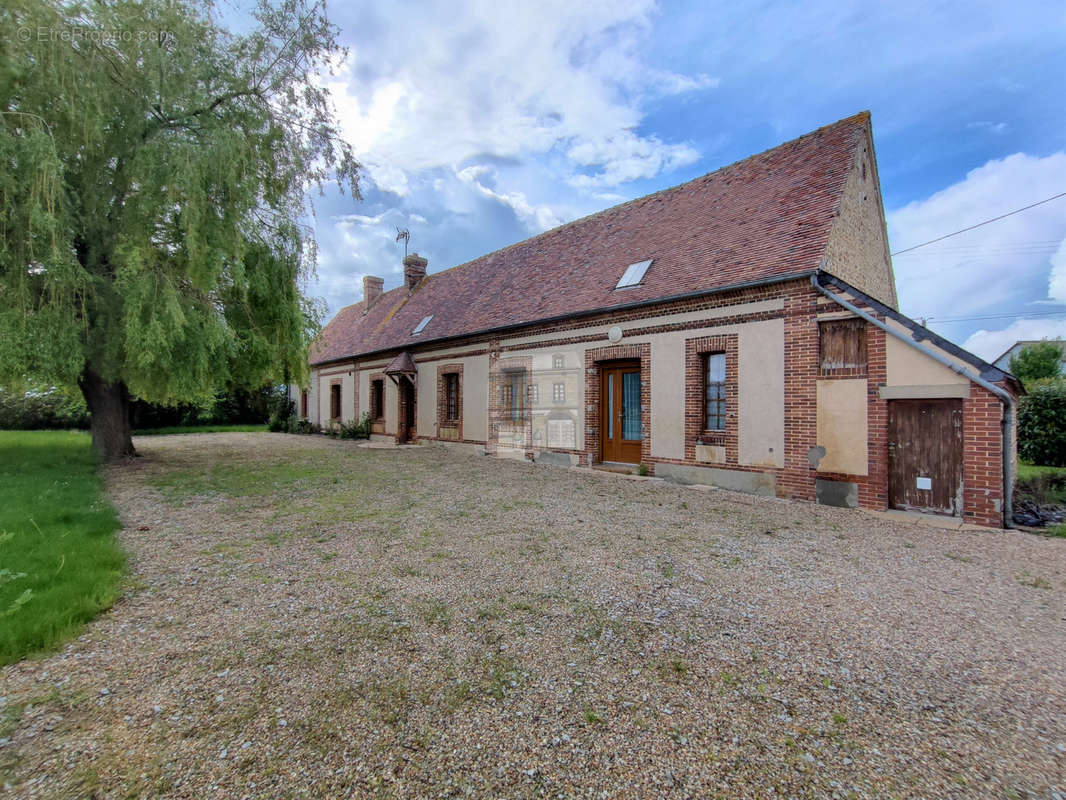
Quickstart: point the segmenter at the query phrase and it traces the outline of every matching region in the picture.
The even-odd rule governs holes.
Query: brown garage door
[[[893,400],[888,403],[889,505],[894,508],[918,510],[961,516],[963,433],[962,400]]]

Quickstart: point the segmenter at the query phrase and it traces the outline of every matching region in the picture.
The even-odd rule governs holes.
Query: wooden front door
[[[627,362],[601,366],[600,417],[601,461],[612,462],[641,463],[641,371],[639,362]]]
[[[961,516],[963,472],[963,424],[962,401],[955,399],[932,400],[894,400],[888,402],[889,505],[894,508],[928,511]]]
[[[416,437],[416,395],[413,382],[405,375],[400,377],[398,387],[399,391],[398,440],[401,444],[411,441]]]

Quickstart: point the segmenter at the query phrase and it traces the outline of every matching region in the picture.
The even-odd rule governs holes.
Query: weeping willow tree
[[[227,32],[211,4],[169,0],[71,3],[60,0],[5,0],[0,17],[0,382],[32,380],[79,386],[90,409],[93,447],[105,461],[133,453],[128,409],[131,395],[166,405],[202,398],[221,385],[257,387],[286,373],[298,378],[306,371],[305,349],[321,315],[303,293],[314,264],[314,241],[302,221],[309,217],[308,191],[334,180],[358,197],[358,164],[339,136],[331,104],[316,78],[339,54],[335,33],[321,2],[294,0],[259,5],[247,32]]]

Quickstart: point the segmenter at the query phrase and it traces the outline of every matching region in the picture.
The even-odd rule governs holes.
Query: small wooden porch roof
[[[393,358],[385,368],[384,373],[396,382],[397,376],[405,376],[413,382],[414,377],[417,373],[417,368],[413,358],[409,351],[403,351]]]

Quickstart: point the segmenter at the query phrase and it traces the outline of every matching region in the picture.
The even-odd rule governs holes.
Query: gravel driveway
[[[1062,797],[1066,790],[1066,542],[1016,532],[939,530],[837,509],[452,453],[437,447],[368,450],[349,442],[278,434],[218,434],[140,439],[141,459],[109,471],[109,489],[122,518],[132,573],[125,598],[60,653],[0,670],[0,785],[18,797],[866,797]]]

